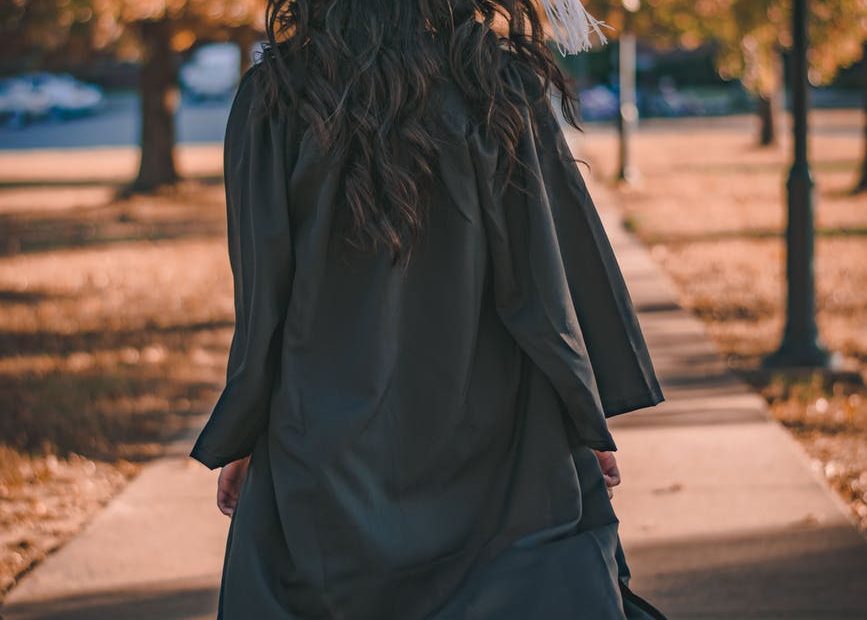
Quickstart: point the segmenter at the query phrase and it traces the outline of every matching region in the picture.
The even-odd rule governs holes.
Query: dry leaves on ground
[[[194,416],[205,414],[222,385],[233,320],[231,276],[225,242],[225,211],[219,173],[220,147],[195,148],[181,156],[197,179],[160,195],[115,200],[116,180],[132,173],[133,158],[124,150],[111,157],[101,150],[81,154],[75,167],[66,156],[60,169],[51,169],[52,154],[0,154],[0,407],[0,597],[14,584],[15,578],[73,535],[135,475],[144,461],[160,454],[167,442],[188,428]]]

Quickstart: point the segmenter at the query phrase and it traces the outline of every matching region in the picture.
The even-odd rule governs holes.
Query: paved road
[[[139,99],[134,93],[114,93],[107,95],[105,108],[99,114],[63,121],[44,121],[17,128],[0,126],[0,150],[14,149],[91,147],[98,146],[126,146],[138,144],[139,130]],[[195,104],[183,101],[176,117],[177,136],[180,143],[222,142],[230,104],[228,100],[208,102]]]
[[[56,122],[48,121],[35,123],[21,128],[0,127],[0,150],[13,150],[43,148],[65,148],[111,146],[133,146],[138,144],[139,126],[139,104],[137,96],[132,92],[107,94],[105,110],[93,116]],[[179,144],[222,142],[231,99],[220,101],[193,103],[183,99],[176,118],[176,127]],[[642,120],[642,132],[670,131],[673,124],[687,132],[691,126],[700,126],[704,132],[712,128],[728,129],[735,126],[751,132],[755,121],[752,115],[740,114],[720,117],[688,117],[676,119],[655,118]],[[815,134],[851,135],[861,129],[861,116],[856,106],[852,110],[819,112],[810,130]],[[611,121],[596,121],[583,123],[595,132],[612,132],[616,129]],[[846,120],[829,123],[822,120],[833,117]]]
[[[767,415],[764,402],[731,374],[706,335],[702,324],[679,307],[672,284],[653,262],[646,250],[624,231],[606,193],[597,187],[593,192],[604,214],[668,399],[663,405],[617,418],[613,424],[624,481],[615,498],[627,554],[634,573],[633,588],[676,619],[770,619],[851,620],[867,618],[867,545],[845,516],[841,503],[812,471],[798,444]],[[196,428],[164,458],[152,463],[73,540],[22,579],[10,595],[4,613],[9,620],[62,618],[66,620],[199,619],[214,617],[227,520],[213,506],[216,474],[185,457]]]

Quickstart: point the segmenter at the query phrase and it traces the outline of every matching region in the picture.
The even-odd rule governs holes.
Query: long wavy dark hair
[[[500,69],[507,53],[525,70],[539,76],[541,97],[552,83],[559,90],[563,118],[577,129],[577,104],[571,80],[560,70],[545,40],[540,14],[533,0],[268,0],[266,14],[267,42],[262,56],[266,106],[294,114],[314,130],[323,148],[345,162],[340,195],[352,223],[343,236],[355,248],[366,249],[388,248],[394,263],[407,260],[425,225],[436,150],[436,81],[449,78],[459,87],[486,135],[495,137],[507,153],[506,181],[510,181],[513,168],[521,165],[516,156],[516,145],[523,126],[522,95],[502,77]]]

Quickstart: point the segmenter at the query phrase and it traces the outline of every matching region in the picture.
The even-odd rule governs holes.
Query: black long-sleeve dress
[[[229,253],[234,279],[236,322],[224,388],[190,455],[212,470],[251,453],[250,465],[229,530],[220,596],[220,619],[385,620],[596,620],[663,617],[628,589],[629,574],[599,465],[591,449],[616,450],[605,418],[659,403],[663,397],[620,271],[592,201],[538,80],[513,63],[506,63],[502,74],[527,95],[526,126],[518,147],[526,193],[498,182],[500,146],[481,132],[456,89],[444,83],[438,176],[425,233],[406,270],[391,265],[388,255],[353,254],[331,232],[341,215],[335,204],[342,166],[320,151],[311,129],[296,127],[280,114],[253,112],[260,91],[258,64],[243,75],[228,121],[224,147]]]

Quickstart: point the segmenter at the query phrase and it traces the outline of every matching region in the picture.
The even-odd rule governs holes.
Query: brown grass
[[[135,162],[132,151],[119,149],[59,155],[49,152],[0,154],[0,453],[0,593],[7,591],[17,576],[71,536],[138,471],[141,462],[161,454],[166,443],[189,427],[192,416],[205,414],[221,388],[233,318],[231,279],[225,242],[225,220],[218,147],[182,150],[182,165],[194,178],[174,191],[122,201],[114,198],[119,182],[133,173]]]

